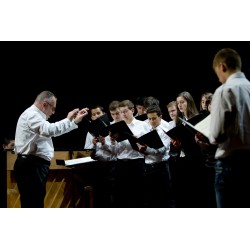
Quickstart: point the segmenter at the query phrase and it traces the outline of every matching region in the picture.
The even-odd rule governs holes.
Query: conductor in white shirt
[[[21,208],[44,208],[44,200],[46,193],[46,184],[49,171],[50,162],[54,155],[54,148],[52,140],[52,137],[59,136],[78,128],[78,124],[88,113],[88,108],[84,108],[80,110],[77,108],[69,112],[66,118],[54,123],[49,123],[48,120],[55,112],[56,108],[57,100],[56,96],[51,91],[42,91],[36,98],[34,104],[25,110],[20,116],[17,123],[15,137],[15,153],[18,155],[14,165],[14,172],[20,194]]]

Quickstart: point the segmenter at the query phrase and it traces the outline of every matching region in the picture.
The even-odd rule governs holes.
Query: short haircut
[[[238,52],[233,49],[229,48],[224,48],[217,52],[213,60],[213,68],[215,68],[218,64],[223,63],[226,65],[229,70],[241,70],[242,64],[240,54],[239,56]]]
[[[109,110],[111,111],[115,111],[118,107],[119,109],[119,105],[120,101],[115,100],[113,101],[109,104]]]
[[[173,106],[175,106],[177,109],[177,105],[176,101],[172,101],[167,104],[167,109]]]
[[[104,114],[105,112],[103,106],[102,106],[98,104],[93,104],[95,105],[91,105],[89,109],[91,112],[91,110],[99,108]]]
[[[135,101],[135,105],[138,106],[136,105],[144,106],[144,101],[146,97],[142,96],[143,97],[137,97]]]
[[[151,113],[157,113],[158,116],[162,116],[162,112],[160,107],[157,105],[150,105],[147,109],[146,113],[148,114]]]
[[[150,97],[146,97],[144,100],[144,106],[146,109],[150,106],[152,105],[156,105],[159,106],[160,102],[158,99],[152,96],[148,96]]]
[[[128,100],[124,100],[119,103],[119,107],[126,107],[126,106],[130,109],[134,108],[134,103],[132,101]]]
[[[42,103],[44,101],[48,101],[52,99],[53,98],[57,99],[55,95],[50,91],[43,91],[37,96],[35,101],[38,103]]]

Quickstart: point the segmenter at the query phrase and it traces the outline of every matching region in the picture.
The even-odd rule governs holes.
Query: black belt
[[[150,164],[146,163],[145,164],[146,168],[147,166],[150,167],[159,167],[164,166],[165,168],[167,161],[162,161],[160,162]]]
[[[18,154],[17,157],[21,159],[27,159],[39,162],[43,164],[45,164],[50,165],[50,161],[48,161],[40,157],[33,155]]]
[[[144,158],[137,158],[135,159],[117,159],[118,162],[125,162],[138,161],[144,161]]]

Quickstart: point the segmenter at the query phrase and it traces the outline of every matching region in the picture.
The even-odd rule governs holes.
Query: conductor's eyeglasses
[[[51,108],[54,113],[56,109],[56,107],[55,107],[47,101],[45,101]]]

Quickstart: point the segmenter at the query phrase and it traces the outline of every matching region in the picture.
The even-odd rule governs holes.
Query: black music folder
[[[167,132],[166,133],[173,139],[179,138],[179,140],[184,139],[182,140],[187,141],[188,138],[192,136],[194,137],[196,132],[197,132],[194,126],[205,118],[207,115],[203,113],[201,113],[187,120],[184,119],[180,117],[179,118],[182,122],[182,124],[180,124],[175,127]],[[190,125],[190,126],[188,125],[189,123]]]
[[[95,137],[102,136],[104,137],[108,135],[109,133],[108,126],[110,125],[110,121],[109,118],[107,114],[105,114],[99,117],[95,120],[91,121],[90,125],[89,123],[89,128],[88,130],[91,135]]]
[[[181,142],[181,146],[186,156],[195,157],[199,157],[200,153],[200,148],[196,142],[195,139],[195,135],[197,132],[197,130],[192,127],[191,122],[190,124],[191,126],[187,125],[189,124],[183,125],[185,124],[180,124],[170,130],[166,132],[165,133],[171,138],[175,140],[179,140]]]
[[[200,113],[197,115],[196,115],[193,117],[187,120],[190,124],[195,125],[201,121],[209,115],[209,113],[205,112],[207,113],[202,112]]]
[[[134,136],[130,136],[128,139],[130,142],[133,149],[138,150],[138,146],[135,144],[138,143],[142,145],[146,145],[151,148],[157,149],[163,147],[164,145],[157,131],[155,130],[153,130],[145,134],[138,138],[137,138]]]
[[[143,114],[141,115],[135,116],[135,119],[142,121],[144,121],[148,119],[147,114]]]
[[[194,137],[195,135],[194,130],[186,125],[180,124],[175,127],[171,129],[170,130],[165,132],[168,136],[174,140],[180,140],[182,144],[186,144],[187,146],[190,142],[194,141]]]
[[[110,124],[107,128],[112,134],[116,134],[118,135],[117,142],[120,142],[127,139],[132,135],[133,137],[133,133],[128,126],[124,120],[117,122]]]

